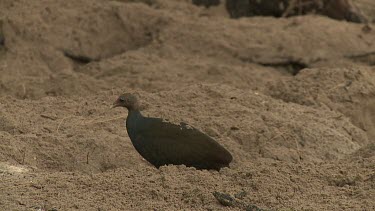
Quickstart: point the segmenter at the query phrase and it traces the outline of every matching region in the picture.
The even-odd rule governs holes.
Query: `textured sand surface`
[[[226,207],[219,203],[212,194],[216,191],[229,194],[241,203],[269,210],[375,210],[375,25],[355,24],[312,15],[280,19],[264,17],[229,19],[222,5],[207,9],[195,6],[188,1],[163,0],[143,1],[147,4],[130,1],[78,0],[57,1],[2,0],[0,4],[1,33],[0,56],[0,210],[241,210],[240,206]],[[144,115],[166,118],[173,122],[186,122],[210,135],[231,152],[234,158],[231,166],[220,171],[200,171],[182,166],[166,166],[156,169],[148,163],[136,152],[127,135],[124,123],[127,114],[126,110],[108,108],[121,92],[135,92],[140,97]],[[375,10],[375,5],[370,0],[355,0],[355,4],[367,14]]]

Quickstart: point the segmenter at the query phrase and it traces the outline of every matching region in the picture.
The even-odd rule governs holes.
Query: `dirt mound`
[[[181,166],[167,166],[157,170],[153,167],[141,165],[130,168],[123,168],[98,174],[85,175],[65,172],[24,174],[20,177],[3,177],[0,185],[4,192],[13,194],[2,196],[2,208],[17,209],[50,209],[65,210],[74,209],[83,210],[104,209],[134,210],[149,209],[164,209],[229,210],[217,202],[211,193],[215,191],[226,192],[238,197],[239,201],[249,205],[255,205],[261,208],[312,210],[362,210],[374,207],[373,198],[375,194],[373,186],[374,182],[373,170],[375,161],[368,159],[360,162],[337,162],[320,165],[293,165],[277,162],[251,162],[237,170],[228,169],[220,172],[199,171]],[[17,185],[3,186],[4,183]],[[233,210],[242,210],[233,208]]]
[[[374,77],[373,73],[375,36],[372,24],[362,25],[315,16],[284,18],[261,17],[230,19],[223,4],[209,8],[195,6],[190,0],[118,0],[114,1],[82,0],[52,1],[2,0],[0,4],[0,159],[0,210],[229,210],[240,210],[244,207],[296,210],[371,210],[375,207],[374,168]],[[124,124],[127,113],[125,109],[108,109],[121,92],[136,92],[142,102],[144,115],[165,118],[173,122],[183,121],[203,131],[226,147],[235,158],[230,167],[219,171],[200,171],[182,166],[167,166],[156,169],[141,158],[130,142]],[[215,199],[214,191],[237,201],[225,207]],[[358,4],[369,0],[356,0]]]
[[[375,21],[375,2],[371,0],[353,0],[353,4],[364,14],[368,17],[370,22],[373,21],[371,22]]]
[[[263,88],[256,75],[272,80],[283,75],[278,73],[270,74],[269,69],[277,68],[287,73],[296,73],[302,68],[310,66],[319,61],[339,59],[365,55],[374,51],[368,45],[375,42],[374,32],[363,33],[360,25],[343,22],[339,22],[322,17],[307,16],[288,19],[258,18],[239,20],[231,20],[224,17],[212,16],[205,16],[205,10],[183,2],[161,1],[150,6],[140,3],[123,3],[115,1],[97,1],[93,2],[88,0],[61,2],[45,0],[41,2],[20,1],[15,3],[8,1],[2,2],[3,29],[5,52],[0,63],[2,95],[9,94],[22,98],[30,98],[37,99],[44,96],[75,95],[83,95],[111,89],[115,86],[125,86],[132,83],[144,88],[150,86],[148,90],[177,87],[182,83],[189,84],[193,81],[238,84],[242,87],[246,86]],[[123,82],[125,76],[139,75],[139,81]],[[230,76],[232,68],[238,77],[233,81]],[[116,70],[108,70],[107,66],[114,68]],[[248,67],[254,70],[247,71]],[[93,72],[101,74],[92,75]]]
[[[141,98],[143,102],[148,102],[150,108],[145,111],[145,115],[160,116],[175,122],[183,121],[200,128],[211,136],[220,140],[235,155],[235,163],[247,162],[260,157],[292,162],[320,162],[344,157],[368,143],[365,133],[349,123],[347,119],[334,112],[316,110],[296,105],[284,103],[251,91],[244,91],[221,85],[200,85],[186,87],[178,90],[153,94],[141,92]],[[125,110],[115,111],[109,110],[110,105],[115,97],[104,93],[91,98],[68,100],[61,98],[44,98],[37,102],[17,100],[10,105],[5,104],[3,109],[5,118],[10,118],[19,123],[14,129],[19,132],[11,140],[3,145],[2,158],[9,157],[5,161],[25,164],[42,169],[60,171],[69,171],[98,172],[120,167],[131,167],[140,159],[127,137],[123,123]],[[109,116],[115,116],[111,121],[107,120]],[[3,135],[10,135],[5,131]],[[125,149],[130,153],[123,153]],[[207,107],[215,110],[206,110]]]
[[[74,72],[74,66],[102,59],[145,46],[152,41],[152,34],[163,24],[162,15],[143,4],[102,3],[98,2],[84,1],[66,3],[50,1],[41,2],[37,4],[27,1],[12,3],[6,1],[2,3],[5,8],[14,8],[10,10],[6,10],[2,12],[6,18],[3,23],[3,32],[5,43],[6,53],[4,57],[1,71],[4,76],[1,81],[2,86],[7,92],[20,97],[37,98],[47,95],[66,95],[79,91],[94,92],[101,89],[101,83],[89,76]],[[40,7],[39,4],[45,4],[49,7]],[[75,8],[84,8],[82,11]],[[18,13],[12,13],[15,9]]]
[[[374,108],[375,102],[375,77],[373,68],[358,66],[354,66],[351,68],[328,68],[306,69],[300,72],[296,77],[276,83],[270,86],[269,94],[274,97],[287,101],[309,106],[319,107],[320,106],[340,112],[351,119],[353,123],[367,132],[371,141],[375,141],[375,133],[374,126],[375,112]]]

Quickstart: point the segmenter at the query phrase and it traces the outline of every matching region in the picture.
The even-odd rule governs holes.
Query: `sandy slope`
[[[375,71],[374,66],[375,30],[363,30],[363,25],[337,21],[318,16],[295,17],[287,19],[260,17],[231,20],[223,12],[222,7],[206,9],[194,6],[187,1],[162,0],[154,1],[151,5],[121,1],[80,0],[54,1],[5,0],[0,2],[3,44],[0,50],[0,209],[5,210],[192,210],[239,210],[239,207],[223,207],[211,193],[218,191],[237,196],[239,202],[267,209],[302,210],[375,210],[375,121]],[[231,167],[219,171],[200,171],[182,166],[165,166],[158,170],[143,160],[130,143],[123,122],[126,117],[126,110],[108,108],[118,95],[124,91],[137,93],[144,107],[143,113],[150,116],[163,117],[175,122],[184,121],[207,133],[227,148],[235,156]],[[363,6],[367,1],[356,0]]]

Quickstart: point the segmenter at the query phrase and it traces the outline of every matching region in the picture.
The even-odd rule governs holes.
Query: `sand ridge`
[[[363,30],[364,24],[351,23],[314,15],[285,18],[261,17],[230,19],[220,4],[217,8],[198,7],[187,1],[161,0],[137,2],[131,1],[74,0],[64,1],[43,0],[39,1],[7,0],[0,2],[1,36],[4,40],[0,48],[0,210],[242,210],[241,206],[225,207],[215,199],[213,192],[228,193],[243,204],[274,210],[375,210],[375,149],[374,111],[375,78],[373,54],[375,50],[375,30]],[[139,97],[144,115],[164,118],[172,122],[185,122],[214,138],[229,150],[235,158],[229,167],[219,171],[200,171],[182,166],[166,166],[156,169],[144,160],[134,149],[127,135],[124,123],[127,113],[126,109],[109,109],[118,95],[125,92],[134,92]],[[366,4],[367,0],[355,0],[356,5]]]

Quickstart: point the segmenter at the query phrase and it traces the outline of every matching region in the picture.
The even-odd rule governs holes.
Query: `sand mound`
[[[339,113],[311,109],[297,105],[284,103],[251,91],[244,91],[227,86],[219,85],[196,85],[173,91],[162,92],[155,94],[142,93],[140,98],[145,102],[152,103],[144,113],[148,115],[162,117],[174,122],[184,121],[202,130],[221,141],[228,149],[234,153],[236,166],[240,163],[259,158],[268,158],[285,161],[296,162],[320,162],[344,157],[368,143],[366,134],[354,126],[344,117],[340,117]],[[71,100],[60,98],[44,98],[39,101],[31,101],[17,100],[10,105],[4,105],[4,117],[13,119],[20,123],[10,131],[19,131],[10,141],[2,145],[3,151],[1,156],[13,158],[5,161],[16,163],[20,161],[24,164],[47,170],[68,171],[98,172],[120,167],[130,167],[138,162],[140,158],[132,146],[124,128],[125,111],[115,111],[109,110],[111,96],[107,92],[95,97]],[[12,135],[8,132],[3,131],[4,135]],[[216,109],[206,111],[207,107]],[[124,154],[124,149],[129,152]]]
[[[335,20],[319,16],[301,16],[286,18],[261,17],[230,19],[222,2],[218,7],[199,7],[186,0],[118,0],[114,1],[84,0],[52,1],[2,0],[0,4],[0,151],[0,210],[240,210],[246,207],[282,210],[371,210],[375,207],[374,176],[375,163],[374,144],[374,55],[375,38],[372,24],[364,25]],[[142,159],[131,144],[123,122],[127,114],[126,109],[108,109],[121,92],[135,92],[141,100],[144,115],[166,118],[173,122],[183,121],[205,132],[226,147],[234,156],[231,166],[220,171],[200,171],[182,166],[167,166],[157,169]],[[215,191],[236,201],[225,207],[215,199]],[[374,5],[367,0],[356,0],[357,4],[369,15]]]
[[[304,70],[294,78],[279,82],[270,88],[270,95],[274,97],[282,99],[288,102],[294,102],[299,104],[318,107],[321,106],[333,110],[338,111],[349,117],[353,123],[367,132],[371,141],[375,141],[374,120],[375,116],[375,112],[374,108],[375,102],[374,98],[375,94],[375,77],[373,69],[360,66],[354,66],[351,68],[329,68],[307,69]]]
[[[331,20],[325,17],[306,16],[287,19],[259,18],[232,20],[215,16],[204,16],[205,10],[186,3],[171,1],[160,1],[151,6],[140,3],[123,3],[115,1],[91,1],[87,0],[60,2],[46,0],[38,3],[24,0],[17,2],[6,1],[2,2],[4,19],[2,30],[6,52],[0,63],[2,94],[9,94],[22,98],[39,98],[45,96],[88,94],[126,84],[136,84],[143,89],[160,89],[174,81],[177,88],[183,82],[191,85],[192,81],[217,82],[263,88],[257,77],[268,78],[281,77],[278,73],[270,74],[269,67],[276,67],[287,72],[297,73],[300,69],[318,62],[329,60],[358,58],[373,52],[369,44],[375,41],[374,31],[363,32],[361,25]],[[127,83],[123,82],[124,74],[136,77],[141,74],[140,79]],[[239,76],[234,80],[226,76],[233,73]],[[201,68],[207,70],[195,72]],[[49,5],[44,8],[39,5]],[[247,71],[248,68],[257,70]],[[252,77],[253,73],[259,76]]]

